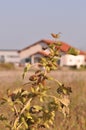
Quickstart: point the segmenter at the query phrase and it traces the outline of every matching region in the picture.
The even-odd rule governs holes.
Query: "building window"
[[[5,62],[5,57],[6,56],[2,55],[0,57],[0,62],[3,63]]]
[[[31,58],[26,58],[25,61],[25,63],[31,63]]]
[[[57,64],[60,65],[60,59],[58,59]]]
[[[9,55],[6,57],[11,58],[19,58],[19,56],[15,55]]]
[[[72,59],[69,59],[70,62],[72,62]]]
[[[80,60],[80,59],[77,60],[79,64]]]
[[[39,63],[41,59],[41,57],[35,57],[34,60],[35,63]]]
[[[42,50],[47,50],[49,48],[47,47],[42,47]]]

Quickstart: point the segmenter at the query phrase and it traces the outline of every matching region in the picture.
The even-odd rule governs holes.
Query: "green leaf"
[[[28,64],[24,69],[23,76],[22,74],[23,79],[24,79],[26,72],[30,69],[31,65],[32,64]]]
[[[71,47],[68,51],[68,54],[77,55],[81,52],[80,51],[76,49]]]

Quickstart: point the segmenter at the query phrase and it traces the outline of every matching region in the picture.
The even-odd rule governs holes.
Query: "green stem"
[[[32,100],[32,99],[33,98],[29,99],[24,107],[21,111],[19,115],[15,120],[14,124],[13,129],[18,130],[19,126],[17,128],[17,124],[19,120],[19,119],[25,110],[28,106]]]

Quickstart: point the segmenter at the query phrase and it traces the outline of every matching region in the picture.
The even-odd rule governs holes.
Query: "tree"
[[[10,120],[2,114],[0,116],[0,120],[1,120],[6,124],[4,125],[10,129],[8,130],[38,130],[43,127],[44,128],[48,128],[53,127],[55,119],[56,113],[58,111],[63,113],[64,117],[68,116],[69,115],[70,93],[72,92],[70,87],[66,87],[63,83],[60,82],[56,79],[50,76],[50,72],[58,69],[58,65],[57,62],[60,56],[60,49],[61,45],[60,41],[55,39],[55,41],[51,44],[48,45],[49,53],[49,54],[41,58],[40,64],[39,62],[40,68],[37,70],[36,70],[34,74],[29,77],[29,81],[27,82],[28,86],[29,89],[25,89],[24,87],[16,90],[11,93],[8,90],[7,95],[7,96],[2,98],[2,100],[0,104],[3,105],[4,103],[8,103],[10,107],[13,114],[13,118],[11,119]],[[51,94],[48,92],[53,90],[53,86],[51,87],[47,85],[47,81],[54,81],[57,87],[56,93],[58,94],[54,95],[53,93]],[[24,72],[22,76],[24,80],[24,78],[31,67],[31,64],[29,64],[24,68]]]

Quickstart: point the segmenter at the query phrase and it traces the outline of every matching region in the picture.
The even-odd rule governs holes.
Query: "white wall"
[[[3,55],[4,61],[4,62],[8,63],[6,62],[15,63],[19,63],[20,62],[20,58],[18,52],[17,51],[9,50],[0,50],[0,59]]]
[[[76,57],[76,61],[77,67],[78,69],[81,65],[85,65],[85,56],[83,55],[77,55]]]
[[[67,55],[63,55],[61,58],[60,65],[62,66],[66,65],[67,66],[72,66],[76,65],[78,68],[82,65],[85,65],[85,56],[84,55],[80,55],[74,56],[75,55],[65,54]]]
[[[47,45],[46,44],[41,42],[41,43],[31,46],[31,47],[24,50],[23,50],[19,53],[20,57],[21,60],[30,56],[34,54],[34,53],[38,53],[37,52],[42,50],[42,47],[47,47]]]

